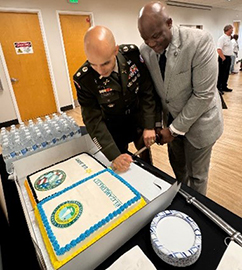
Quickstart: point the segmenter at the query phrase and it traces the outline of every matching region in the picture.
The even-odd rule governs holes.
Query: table
[[[27,225],[23,213],[16,188],[15,183],[7,180],[7,175],[2,157],[0,155],[0,169],[7,206],[9,214],[10,227],[1,228],[1,234],[5,240],[1,245],[3,261],[3,269],[14,269],[16,266],[20,269],[40,269],[37,260],[32,241],[28,232]],[[209,270],[215,270],[226,248],[224,240],[228,235],[202,213],[192,205],[188,204],[184,198],[179,194],[177,194],[171,205],[167,208],[170,209],[181,211],[193,218],[200,228],[202,233],[202,250],[201,255],[197,262],[184,269]],[[149,223],[99,266],[94,270],[104,270],[123,254],[137,244],[153,263],[157,269],[178,269],[165,263],[157,256],[153,250],[150,242]],[[195,197],[206,206],[222,218],[236,230],[241,231],[242,225],[242,219],[226,209],[204,196],[183,185],[182,188],[191,195]],[[145,169],[173,184],[174,179],[160,170],[149,165],[145,165]],[[17,245],[11,245],[17,242]]]

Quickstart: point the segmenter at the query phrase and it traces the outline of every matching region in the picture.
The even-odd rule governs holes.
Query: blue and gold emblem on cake
[[[77,201],[66,201],[57,206],[51,215],[51,221],[54,226],[61,228],[65,228],[70,226],[77,221],[80,216],[81,216],[83,209],[83,207],[81,203]]]
[[[64,171],[60,170],[52,170],[42,175],[35,181],[34,186],[36,190],[41,191],[46,191],[55,188],[63,183],[66,178],[66,174]]]

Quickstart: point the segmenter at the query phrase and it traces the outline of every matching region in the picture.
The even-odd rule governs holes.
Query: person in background
[[[129,142],[134,142],[137,149],[141,149],[145,144],[148,148],[155,142],[156,136],[154,129],[155,127],[155,112],[156,108],[154,96],[153,82],[141,56],[138,48],[134,45],[116,45],[114,37],[111,31],[107,28],[103,26],[90,27],[84,38],[84,49],[88,60],[84,63],[76,73],[73,78],[82,112],[83,120],[86,126],[88,132],[96,145],[112,163],[112,167],[120,172],[127,171],[132,161],[132,157],[126,153]],[[145,150],[140,157],[151,164],[151,160],[149,150]]]
[[[164,125],[163,129],[158,130],[161,138],[161,144],[168,144],[168,149],[169,159],[177,180],[181,181],[202,194],[206,194],[210,159],[213,145],[223,132],[223,123],[221,102],[219,94],[216,86],[217,82],[217,58],[216,51],[212,36],[206,31],[173,25],[172,19],[160,1],[147,3],[140,11],[138,21],[138,27],[140,34],[144,41],[140,50],[153,79],[157,93],[162,104],[163,121]]]
[[[217,46],[218,57],[219,67],[219,72],[217,85],[218,89],[222,95],[225,92],[232,92],[232,89],[228,88],[228,83],[229,72],[231,64],[231,57],[233,54],[233,48],[231,40],[231,36],[233,31],[233,26],[231,25],[226,25],[224,28],[224,34],[218,39]]]
[[[233,55],[231,57],[231,63],[230,70],[230,74],[236,74],[239,73],[235,71],[234,68],[236,58],[238,58],[239,47],[238,40],[239,36],[236,34],[234,34],[231,43],[232,41],[233,51]]]

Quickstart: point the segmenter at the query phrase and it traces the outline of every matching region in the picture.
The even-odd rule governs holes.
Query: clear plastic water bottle
[[[60,119],[64,119],[68,118],[67,114],[65,112],[61,112]]]
[[[3,159],[5,163],[6,167],[6,171],[10,174],[11,174],[13,170],[11,158],[11,154],[13,154],[13,150],[10,143],[9,142],[7,138],[5,139],[4,140],[2,144],[2,151]]]
[[[63,138],[66,140],[70,140],[73,136],[74,134],[69,126],[65,121],[63,124]]]
[[[38,150],[38,146],[37,145],[34,141],[30,135],[27,135],[25,139],[24,146],[26,147],[27,151],[27,155],[31,155],[32,154],[36,151]]]
[[[47,147],[47,142],[40,131],[39,130],[36,134],[35,139],[34,137],[34,142],[38,147],[39,150]]]
[[[62,142],[62,139],[63,135],[62,131],[59,126],[60,125],[56,124],[54,130],[53,134],[55,139],[56,139],[56,144],[58,144]]]
[[[47,124],[50,130],[53,131],[55,123],[55,120],[54,119],[50,119],[50,118],[49,116],[45,122],[45,124]]]
[[[14,143],[14,147],[17,157],[17,159],[19,159],[27,155],[27,149],[25,145],[24,146],[23,141],[20,140],[20,136],[18,135],[16,135],[15,138]]]
[[[8,135],[6,133],[2,133],[4,134],[1,134],[0,145],[2,145],[5,139],[6,140],[7,139],[8,141]]]
[[[45,138],[47,142],[48,146],[56,145],[58,141],[57,140],[55,132],[55,128],[54,127],[51,131],[48,127],[48,129],[46,129],[46,134]]]
[[[74,131],[74,135],[75,137],[79,137],[83,134],[81,134],[81,130],[80,126],[78,126],[74,119],[71,119],[70,122],[71,127],[72,125],[72,130]]]
[[[14,139],[16,130],[16,126],[15,125],[11,125],[10,130],[8,135],[8,139],[10,144],[14,142]]]
[[[1,128],[0,137],[0,145],[2,145],[4,138],[8,138],[8,135],[9,133],[5,127],[3,127]]]
[[[52,116],[52,120],[54,120],[58,122],[59,120],[59,116],[55,113],[53,113]]]
[[[34,129],[35,125],[33,121],[33,120],[30,119],[28,122],[28,129],[31,135],[32,137],[34,133]]]
[[[39,117],[36,119],[37,121],[35,126],[39,128],[37,129],[41,130],[39,131],[42,132],[44,128],[44,121]]]
[[[25,130],[27,130],[27,128],[23,123],[21,124],[20,125],[18,131],[19,131],[19,135],[21,139],[25,137]]]

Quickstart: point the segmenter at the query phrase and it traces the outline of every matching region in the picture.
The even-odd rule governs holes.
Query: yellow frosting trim
[[[27,179],[26,181],[25,179],[24,184],[29,197],[32,207],[35,208],[36,204],[36,202],[32,193],[31,187],[30,189]]]
[[[47,251],[48,251],[51,262],[55,269],[59,268],[70,260],[95,242],[110,231],[116,227],[131,216],[136,212],[145,206],[146,204],[145,200],[141,197],[139,204],[134,208],[121,217],[114,223],[109,227],[94,238],[92,239],[86,244],[82,246],[72,254],[63,260],[59,261],[58,261],[56,257],[49,239],[45,229],[40,215],[37,206],[35,209],[35,215],[39,225],[42,236],[46,246]]]

